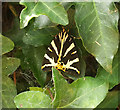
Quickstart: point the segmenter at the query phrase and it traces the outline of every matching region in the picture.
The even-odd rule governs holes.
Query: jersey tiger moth
[[[66,32],[64,28],[62,32],[61,32],[57,35],[55,37],[52,41],[50,45],[47,49],[47,51],[45,55],[44,54],[44,58],[43,63],[41,68],[43,71],[47,71],[51,70],[52,67],[56,68],[56,69],[64,72],[68,72],[78,74],[80,74],[80,60],[78,56],[78,52],[76,48],[75,44],[73,40],[73,37],[69,36],[67,32]]]

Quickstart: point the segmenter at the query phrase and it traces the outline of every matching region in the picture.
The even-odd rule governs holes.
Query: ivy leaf
[[[2,60],[2,107],[5,108],[13,108],[11,109],[15,108],[15,104],[14,104],[13,100],[17,93],[15,85],[12,80],[7,76],[12,73],[18,68],[20,64],[20,60],[16,58],[12,58],[8,57],[10,58],[6,57],[3,57]]]
[[[44,88],[36,87],[29,87],[29,90],[32,91],[39,91],[44,93],[50,97],[51,97],[50,95],[52,94],[52,96],[54,95],[54,91],[53,88],[48,89]],[[51,94],[50,93],[49,91],[51,91]]]
[[[16,47],[20,47],[25,44],[23,43],[22,39],[25,34],[25,29],[20,29],[20,26],[19,19],[16,17],[13,22],[13,26],[8,32],[4,33],[5,35],[6,36],[10,38],[14,43]]]
[[[35,18],[34,27],[34,28],[43,29],[41,28],[54,27],[58,25],[50,21],[50,20],[46,15],[42,15],[40,16]]]
[[[60,3],[56,2],[42,2],[40,1],[36,3],[32,2],[33,3],[27,2],[24,1],[26,0],[21,0],[20,3],[20,4],[25,6],[25,7],[22,11],[20,15],[20,28],[23,28],[27,26],[29,21],[34,17],[37,17],[41,15],[45,15],[49,17],[50,20],[54,23],[60,24],[63,25],[67,25],[68,23],[67,13],[66,12],[64,8]]]
[[[17,58],[7,57],[3,57],[2,60],[2,74],[3,76],[7,76],[12,73],[18,68],[20,64],[20,60]]]
[[[112,73],[112,63],[114,56],[116,53],[118,49],[118,45],[119,41],[118,39],[119,37],[119,33],[117,28],[118,24],[118,12],[113,2],[106,2],[102,3],[96,2],[84,2],[79,3],[77,2],[75,6],[76,10],[75,17],[76,24],[79,32],[79,34],[82,38],[83,43],[87,51],[91,53],[96,59],[104,69],[110,73]]]
[[[97,106],[95,110],[99,110],[97,109],[101,110],[106,109],[106,108],[109,109],[116,109],[118,106],[120,102],[120,91],[112,91],[108,93],[106,97],[102,103],[99,103],[101,104]]]
[[[33,45],[35,47],[46,45],[50,44],[51,40],[55,37],[52,36],[54,36],[58,33],[58,29],[56,28],[52,28],[38,29],[32,29],[30,28],[26,33],[24,37],[23,38],[23,42],[26,44]]]
[[[56,109],[56,107],[59,108],[95,108],[105,97],[108,91],[108,84],[102,80],[98,80],[100,79],[90,77],[80,78],[72,83],[73,84],[68,84],[66,80],[63,77],[57,70],[53,68],[53,74],[52,72],[54,84],[55,90],[55,97],[53,101],[53,104]]]
[[[114,58],[112,68],[113,66],[113,70],[112,74],[110,74],[101,67],[98,69],[98,73],[96,77],[101,79],[104,80],[108,81],[109,83],[109,89],[111,89],[116,85],[120,83],[120,77],[118,77],[119,75],[120,61],[119,63],[120,55],[120,48]]]
[[[2,38],[2,47],[1,45],[2,49],[2,55],[11,51],[11,49],[12,51],[14,47],[14,43],[8,38],[0,34],[0,38]]]
[[[61,6],[62,4],[67,12],[68,10],[71,6],[75,4],[74,2],[61,2]]]
[[[24,92],[17,95],[14,99],[15,104],[17,108],[51,108],[51,100],[49,96],[39,91],[26,91],[28,92]]]
[[[24,45],[22,48],[23,53],[25,57],[25,60],[28,65],[32,71],[37,80],[42,87],[44,86],[46,79],[46,72],[42,71],[41,69],[44,53],[45,55],[46,48],[43,46],[35,47],[28,45]]]
[[[13,99],[14,101],[14,97],[18,94],[17,93],[15,85],[12,80],[8,77],[2,77],[2,107],[5,108],[12,108],[13,110],[16,109],[15,105]]]

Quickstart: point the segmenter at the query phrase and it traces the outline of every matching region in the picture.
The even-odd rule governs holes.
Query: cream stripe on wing
[[[66,68],[68,68],[74,63],[79,62],[79,59],[77,58],[71,61],[68,60],[66,66]]]
[[[45,68],[46,67],[54,67],[54,65],[52,64],[46,64],[42,66],[41,69]]]
[[[72,43],[67,49],[63,57],[65,57],[68,53],[69,51],[75,47],[74,43]]]
[[[58,51],[56,46],[54,40],[52,40],[51,44],[55,51],[58,56]]]
[[[63,66],[68,69],[73,69],[74,70],[79,74],[80,73],[78,69],[74,67],[70,66],[74,63],[79,62],[79,58],[77,58],[71,61],[68,60],[67,64]]]
[[[59,36],[59,39],[61,43],[62,41],[62,32],[60,32],[58,36]]]
[[[70,54],[74,54],[78,52],[76,51],[75,51]]]
[[[68,37],[68,33],[65,38],[64,43],[67,39]]]
[[[71,67],[68,68],[74,70],[79,74],[80,74],[80,72],[77,68],[69,66]]]
[[[48,47],[48,49],[51,53],[53,51]]]
[[[46,54],[43,56],[50,61],[49,62],[52,64],[55,64],[54,60],[54,56],[53,58],[51,58]]]
[[[54,62],[54,58],[51,58],[46,54],[43,56],[50,61],[49,62],[52,64],[46,64],[41,67],[42,69],[47,66],[47,67],[50,66],[56,66],[58,64]]]

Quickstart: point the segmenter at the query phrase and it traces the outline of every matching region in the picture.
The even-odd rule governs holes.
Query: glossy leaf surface
[[[53,68],[53,78],[55,90],[55,98],[53,102],[54,107],[69,108],[95,108],[105,97],[107,93],[108,89],[108,84],[105,82],[96,78],[97,79],[90,77],[80,78],[72,83],[73,84],[68,84],[66,80],[61,75],[57,70]]]
[[[19,94],[15,97],[14,101],[18,109],[19,108],[51,108],[51,103],[50,105],[51,101],[51,100],[49,96],[39,91],[26,91],[28,92],[24,92]]]
[[[44,28],[53,27],[57,26],[58,25],[50,21],[50,20],[46,15],[42,15],[40,16],[35,18],[34,27],[40,29]]]
[[[113,91],[109,92],[103,102],[99,104],[101,105],[97,106],[95,110],[100,109],[98,110],[107,109],[105,108],[110,109],[116,109],[118,106],[120,102],[120,91]]]
[[[116,53],[118,49],[118,45],[119,41],[118,39],[119,35],[117,27],[118,25],[118,12],[113,2],[103,2],[105,3],[99,2],[78,2],[80,3],[76,3],[75,9],[76,7],[75,19],[79,34],[81,37],[84,45],[87,51],[91,53],[105,70],[111,73],[112,73],[112,63],[114,56]]]
[[[41,2],[41,1],[36,3],[32,2],[25,2],[25,0],[21,0],[20,4],[25,6],[25,7],[22,11],[20,17],[20,27],[23,28],[27,26],[29,21],[34,17],[37,17],[41,15],[45,15],[48,16],[51,21],[55,23],[63,25],[67,25],[68,23],[67,13],[66,12],[64,8],[60,3],[56,2]]]
[[[7,76],[12,73],[18,68],[20,64],[20,60],[16,58],[12,58],[4,57],[2,59],[2,107],[5,108],[10,108],[14,109],[15,107],[13,100],[17,93],[15,85],[12,80]]]
[[[2,39],[2,55],[11,51],[11,49],[12,51],[14,47],[14,43],[8,38],[0,34],[0,36]]]
[[[36,47],[38,48],[28,45],[24,45],[24,47],[22,49],[23,53],[25,56],[25,61],[28,65],[32,71],[37,80],[42,87],[43,87],[46,80],[46,72],[42,71],[41,68],[42,63],[44,54],[45,54],[46,48],[43,46]]]
[[[3,57],[2,60],[2,70],[3,74],[1,75],[6,76],[7,76],[12,73],[18,68],[20,64],[20,60],[17,58],[7,57]]]
[[[15,46],[16,47],[20,47],[24,44],[23,43],[22,39],[25,34],[25,29],[20,29],[20,25],[19,20],[18,18],[15,18],[13,23],[13,27],[7,32],[3,34],[6,34],[4,35],[8,37],[14,42]]]
[[[112,68],[113,66],[113,70],[112,74],[110,74],[101,67],[98,69],[98,73],[96,77],[101,78],[99,79],[103,79],[109,82],[110,86],[109,84],[109,89],[111,89],[116,85],[120,83],[119,71],[120,67],[120,48],[114,58]]]
[[[59,30],[56,28],[46,28],[44,29],[39,29],[41,30],[37,29],[32,29],[28,30],[23,38],[23,42],[26,44],[32,45],[36,47],[45,45],[49,45],[52,39],[54,39],[54,36],[59,33]]]

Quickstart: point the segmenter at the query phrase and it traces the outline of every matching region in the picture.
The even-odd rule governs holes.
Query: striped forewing
[[[47,71],[51,70],[52,67],[57,68],[59,70],[61,70],[65,72],[69,72],[77,74],[81,73],[80,72],[80,61],[78,56],[78,52],[76,48],[75,44],[72,37],[70,37],[64,30],[61,32],[56,36],[55,37],[51,42],[50,46],[47,49],[47,51],[45,55],[44,56],[43,64],[42,65],[41,69],[45,70],[43,71]]]

